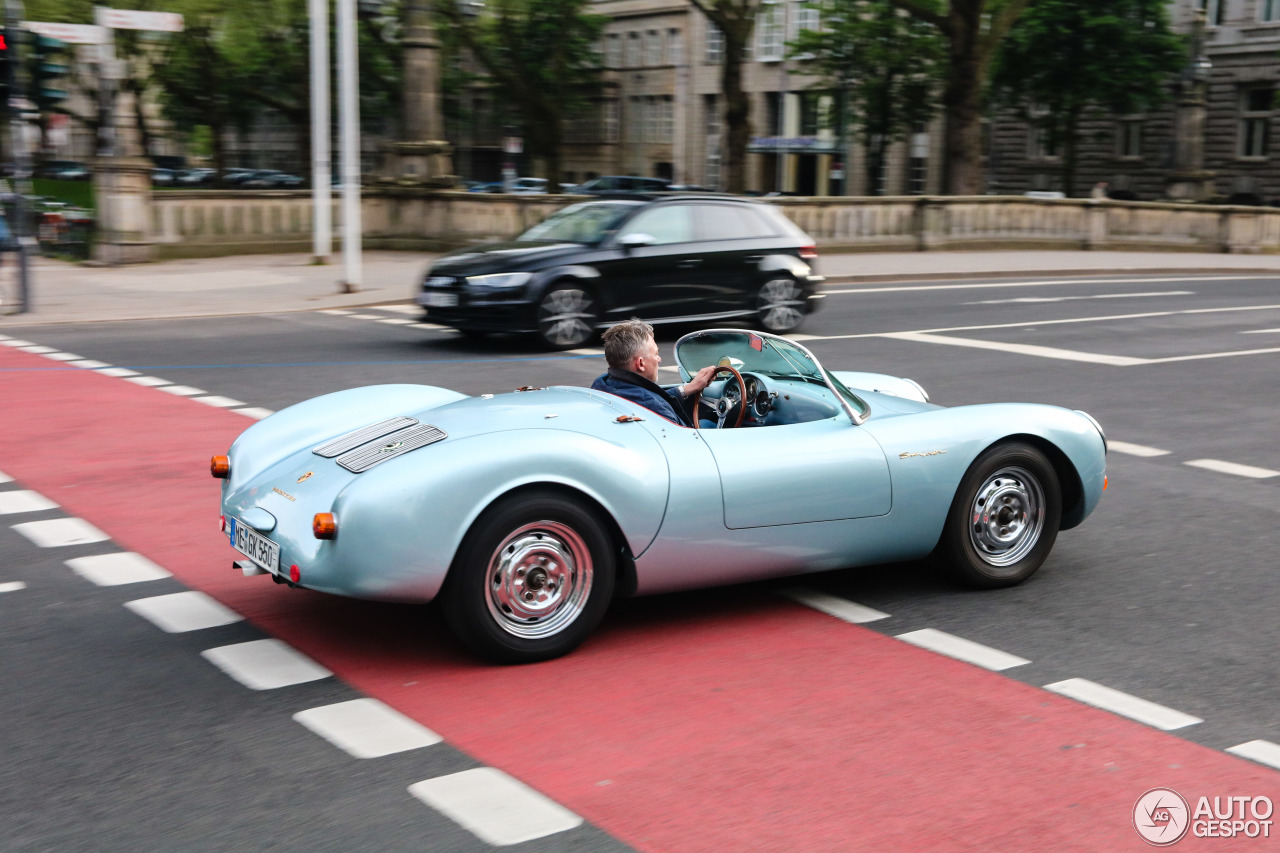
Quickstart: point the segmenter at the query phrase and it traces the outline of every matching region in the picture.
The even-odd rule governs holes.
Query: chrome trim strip
[[[332,458],[393,432],[417,424],[417,420],[409,417],[397,416],[350,432],[313,449],[314,454],[327,458]]]
[[[337,463],[352,473],[361,473],[385,461],[439,441],[447,437],[445,432],[430,424],[419,424],[384,436],[379,440],[345,453],[337,459]]]

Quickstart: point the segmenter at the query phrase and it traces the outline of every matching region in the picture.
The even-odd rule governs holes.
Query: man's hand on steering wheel
[[[697,429],[698,406],[701,390],[720,373],[731,374],[737,385],[739,393],[736,402],[726,393],[713,405],[718,418],[716,428],[723,428],[736,404],[737,412],[732,427],[740,426],[744,418],[746,410],[746,387],[744,379],[735,368],[728,366],[710,366],[700,370],[693,380],[685,388],[690,389],[697,380],[707,374],[710,378],[703,382],[700,388],[691,395],[693,401],[694,425]]]

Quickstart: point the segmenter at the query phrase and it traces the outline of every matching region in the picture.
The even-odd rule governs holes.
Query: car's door
[[[616,249],[609,260],[599,265],[605,288],[606,320],[625,319],[633,315],[648,319],[660,319],[681,315],[690,299],[691,282],[697,270],[686,263],[686,257],[693,240],[693,226],[690,206],[683,204],[660,204],[643,210],[624,224],[612,241]],[[649,237],[644,245],[627,246],[628,240]]]
[[[700,433],[715,458],[720,477],[726,527],[736,529],[869,517],[887,514],[893,505],[889,469],[882,449],[872,436],[842,416],[799,424],[737,429],[703,429]]]
[[[695,232],[699,241],[704,292],[709,311],[723,312],[738,309],[754,309],[757,292],[763,283],[759,272],[761,259],[772,251],[778,238],[767,221],[743,204],[701,203],[695,205]]]

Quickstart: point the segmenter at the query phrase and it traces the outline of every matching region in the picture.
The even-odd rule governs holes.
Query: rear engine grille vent
[[[447,437],[445,432],[427,423],[407,428],[381,438],[377,441],[346,453],[337,459],[338,464],[354,473],[361,473],[382,462],[439,441]]]
[[[332,458],[393,432],[419,423],[416,419],[401,416],[391,418],[351,432],[313,449],[313,453],[328,458]]]

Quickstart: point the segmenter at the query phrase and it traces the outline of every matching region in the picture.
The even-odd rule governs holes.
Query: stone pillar
[[[1174,124],[1175,153],[1173,168],[1166,178],[1166,197],[1180,201],[1202,201],[1214,195],[1214,172],[1204,169],[1204,127],[1207,111],[1207,88],[1212,65],[1204,53],[1205,12],[1198,9],[1193,26],[1189,61],[1180,81]]]
[[[111,265],[148,262],[154,259],[155,247],[150,235],[152,162],[147,158],[117,157],[100,159],[94,163],[94,185],[97,209],[97,233],[92,260],[98,264]]]
[[[404,139],[387,146],[387,168],[383,180],[408,185],[446,188],[456,186],[458,178],[452,174],[452,147],[444,140],[442,111],[440,100],[439,45],[430,24],[427,7],[413,7],[411,11],[404,39]]]

